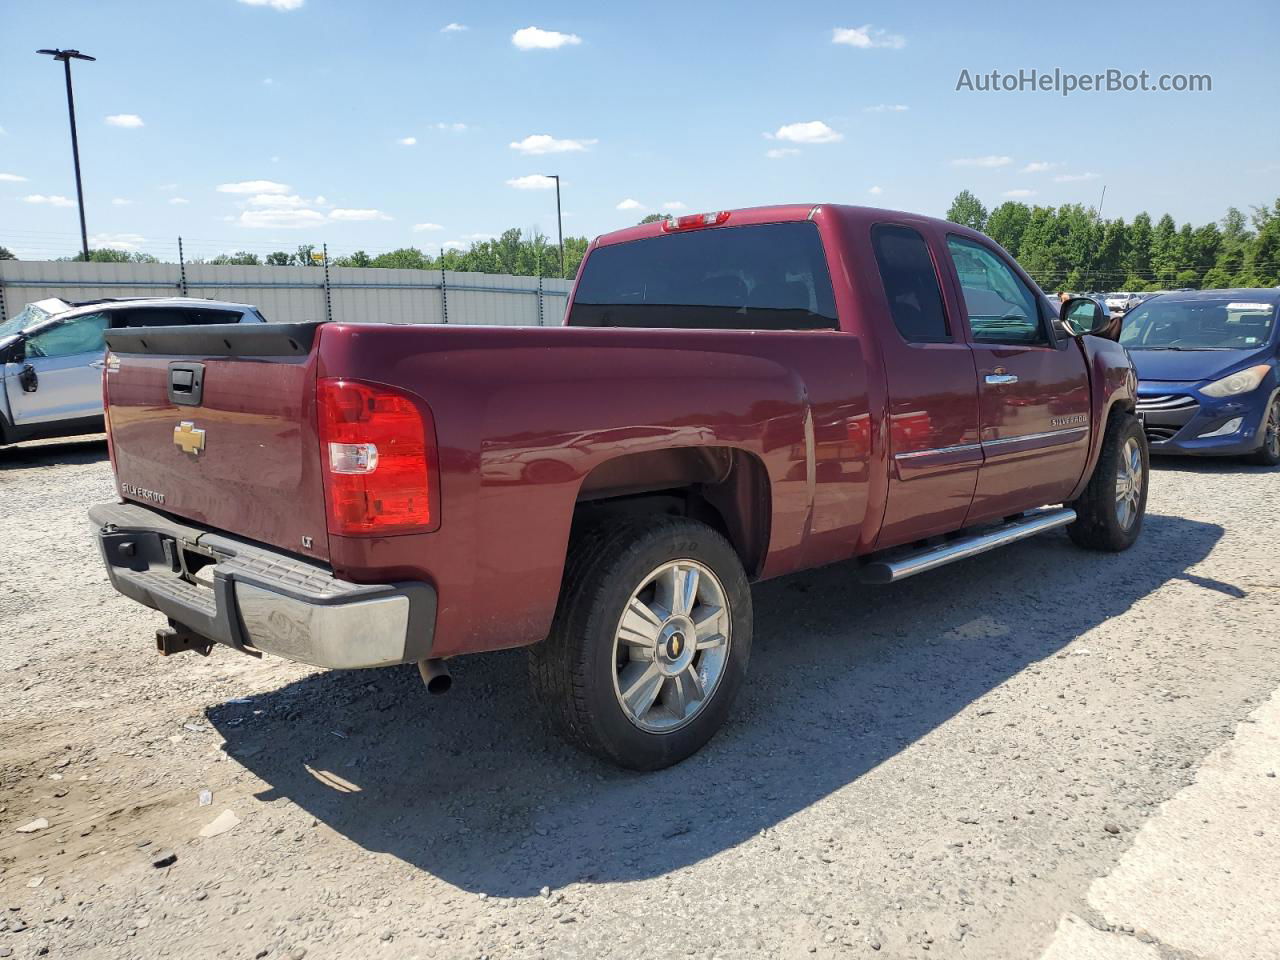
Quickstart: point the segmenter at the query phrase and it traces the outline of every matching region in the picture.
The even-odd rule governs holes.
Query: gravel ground
[[[752,676],[730,724],[704,752],[676,768],[646,776],[624,773],[573,752],[546,733],[531,705],[519,651],[457,662],[450,695],[428,699],[413,668],[333,674],[227,652],[158,659],[151,645],[160,617],[112,593],[87,536],[86,506],[113,494],[104,444],[81,440],[0,450],[0,958],[53,957],[813,957],[1038,957],[1064,912],[1086,914],[1089,883],[1110,872],[1147,816],[1194,778],[1198,763],[1280,684],[1277,473],[1227,462],[1157,461],[1145,533],[1136,548],[1120,557],[1079,552],[1058,532],[887,588],[858,587],[848,564],[758,586]]]

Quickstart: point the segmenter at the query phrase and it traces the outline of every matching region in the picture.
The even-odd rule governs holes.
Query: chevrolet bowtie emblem
[[[193,421],[182,421],[173,430],[173,442],[186,453],[196,456],[204,449],[205,441],[205,429],[195,428]]]

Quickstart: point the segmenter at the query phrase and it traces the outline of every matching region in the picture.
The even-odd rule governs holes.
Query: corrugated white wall
[[[571,281],[546,278],[538,278],[454,272],[435,271],[330,267],[328,295],[334,320],[349,322],[448,323],[499,325],[557,325],[561,322]],[[55,296],[68,300],[87,300],[108,297],[181,296],[181,268],[175,264],[121,264],[56,261],[0,261],[0,318],[12,316],[28,302]],[[256,304],[269,321],[296,322],[327,318],[324,267],[292,267],[186,264],[187,296]]]

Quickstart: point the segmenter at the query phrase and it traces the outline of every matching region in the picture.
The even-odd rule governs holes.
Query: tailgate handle
[[[168,397],[171,402],[177,405],[197,406],[201,404],[204,378],[204,363],[170,363],[168,370]]]

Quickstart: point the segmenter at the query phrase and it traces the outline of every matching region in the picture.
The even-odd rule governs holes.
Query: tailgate
[[[328,560],[325,502],[315,418],[316,352],[320,324],[266,324],[123,329],[106,334],[110,355],[104,380],[112,454],[118,491],[125,500],[146,504],[188,520],[320,560]]]

